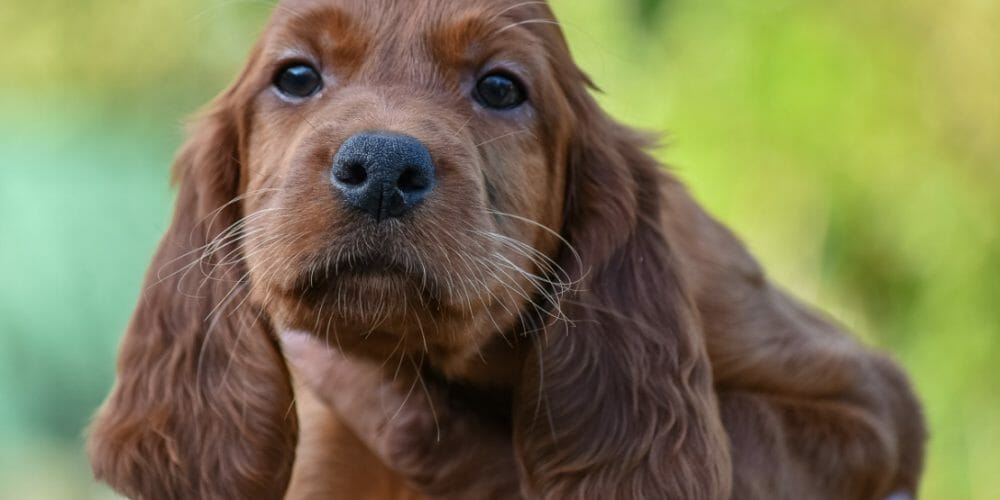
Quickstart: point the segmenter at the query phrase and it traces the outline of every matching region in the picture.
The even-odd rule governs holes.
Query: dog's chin
[[[308,301],[319,303],[326,302],[347,313],[354,311],[364,313],[366,309],[374,308],[384,312],[394,304],[406,304],[409,299],[420,302],[422,297],[428,301],[436,300],[442,290],[438,286],[433,274],[429,272],[427,266],[419,262],[406,262],[378,252],[364,255],[353,255],[328,264],[313,266],[298,277],[296,288],[299,294]]]
[[[433,277],[418,263],[403,262],[381,255],[355,255],[325,264],[307,267],[295,280],[293,285],[281,293],[276,319],[280,319],[283,327],[312,332],[319,336],[338,340],[342,344],[355,344],[354,339],[367,350],[383,351],[382,347],[394,348],[415,329],[412,325],[431,325],[436,320],[435,316],[445,309],[441,305],[440,292]]]
[[[309,334],[320,343],[345,354],[391,366],[410,362],[427,363],[446,377],[473,381],[484,370],[490,372],[482,380],[510,379],[508,358],[513,355],[508,340],[500,343],[503,352],[492,357],[501,360],[488,367],[482,367],[481,355],[496,333],[518,321],[516,316],[505,316],[509,306],[495,305],[493,309],[473,309],[458,296],[454,301],[442,300],[448,295],[440,286],[449,281],[431,274],[433,268],[374,258],[364,259],[355,257],[299,277],[299,289],[271,297],[269,312],[278,332],[295,331]]]

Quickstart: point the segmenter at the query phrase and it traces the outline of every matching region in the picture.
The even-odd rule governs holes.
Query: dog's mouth
[[[399,294],[417,292],[423,294],[432,294],[435,288],[433,277],[427,272],[426,267],[418,263],[410,263],[397,256],[381,251],[374,251],[339,256],[307,267],[297,279],[295,289],[305,297],[320,299],[332,294],[342,295],[346,293],[355,298],[362,298],[367,295],[376,295],[383,299]]]
[[[394,276],[401,277],[406,276],[409,272],[406,266],[394,259],[381,253],[367,253],[369,254],[352,255],[333,262],[327,270],[332,277],[360,277],[373,276],[390,277]]]

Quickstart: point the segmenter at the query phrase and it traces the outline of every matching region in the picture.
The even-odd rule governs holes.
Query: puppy
[[[596,105],[546,2],[514,0],[287,0],[280,2],[242,73],[199,120],[173,169],[179,192],[175,217],[149,270],[146,286],[121,348],[117,382],[93,424],[88,451],[97,477],[135,498],[421,498],[877,499],[915,494],[922,466],[924,431],[919,405],[899,369],[772,285],[738,240],[695,203],[685,189],[646,152],[647,138],[615,122]],[[294,385],[285,358],[297,373]]]

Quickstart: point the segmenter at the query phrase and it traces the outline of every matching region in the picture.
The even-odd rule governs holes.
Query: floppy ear
[[[588,96],[574,105],[579,118],[570,147],[564,237],[576,252],[565,250],[561,265],[582,282],[559,302],[566,320],[550,324],[534,345],[536,356],[527,358],[515,403],[515,442],[530,498],[652,498],[693,500],[729,498],[731,470],[727,438],[722,427],[698,314],[663,229],[662,185],[667,180],[653,159],[643,152],[645,139],[611,121]]]
[[[296,426],[289,375],[265,314],[249,303],[237,232],[226,232],[240,220],[241,207],[236,198],[240,182],[240,121],[225,94],[200,123],[173,168],[179,192],[174,219],[148,271],[143,291],[121,346],[115,387],[91,426],[88,451],[96,477],[132,498],[282,498],[289,478],[296,440]]]

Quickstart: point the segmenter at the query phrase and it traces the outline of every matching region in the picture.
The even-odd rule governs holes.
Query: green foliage
[[[1000,130],[1000,29],[1000,3],[980,0],[843,0],[838,2],[651,0],[554,0],[579,62],[604,90],[602,103],[624,122],[668,133],[660,154],[713,212],[740,233],[778,281],[831,313],[871,343],[895,353],[911,374],[926,404],[933,433],[924,498],[990,500],[1000,497],[1000,424],[1000,403],[994,364],[1000,353]],[[3,7],[0,95],[0,488],[1,498],[103,498],[108,492],[90,483],[78,436],[112,380],[116,344],[138,294],[141,277],[169,215],[168,164],[182,137],[181,122],[233,78],[271,6],[269,1],[209,1],[12,0]]]
[[[668,7],[674,1],[670,0],[637,0],[635,3],[637,7],[637,20],[643,27],[650,28],[657,26],[657,21],[661,19],[662,9]]]

